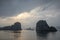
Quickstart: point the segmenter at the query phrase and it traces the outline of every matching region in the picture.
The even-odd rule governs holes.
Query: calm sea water
[[[0,31],[0,40],[60,40],[60,32],[59,31],[54,33],[50,33],[52,32],[45,34],[40,34],[35,32],[37,31],[27,30],[23,30],[21,31],[13,31],[15,32],[11,31]]]

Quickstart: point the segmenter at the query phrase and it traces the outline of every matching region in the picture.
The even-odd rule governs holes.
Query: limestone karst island
[[[50,27],[45,20],[39,20],[36,25],[36,31],[39,32],[56,32],[58,30],[56,28],[52,26]]]
[[[50,27],[45,20],[39,20],[36,24],[36,32],[56,32],[58,30],[56,28],[52,26]],[[22,28],[21,27],[21,23],[17,22],[12,25],[10,26],[7,26],[0,28],[0,30],[21,30]]]
[[[0,28],[0,30],[21,30],[21,23],[17,22],[12,25],[10,26],[7,26]]]

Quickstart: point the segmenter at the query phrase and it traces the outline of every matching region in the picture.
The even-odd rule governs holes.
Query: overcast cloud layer
[[[10,25],[18,21],[21,22],[23,28],[26,27],[35,27],[37,22],[37,21],[42,20],[47,20],[48,24],[54,26],[60,26],[60,0],[0,0],[0,26],[3,26]]]

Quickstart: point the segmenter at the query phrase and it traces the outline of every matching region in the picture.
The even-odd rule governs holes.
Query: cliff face
[[[56,29],[54,27],[52,28],[51,29],[45,20],[41,20],[37,22],[36,27],[36,31],[39,32],[49,32],[56,31]]]

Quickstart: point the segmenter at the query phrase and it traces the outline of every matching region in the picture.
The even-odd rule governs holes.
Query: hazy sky
[[[47,20],[47,22],[49,25],[56,26],[60,26],[60,0],[0,0],[0,26],[3,26],[10,25],[18,21],[21,23],[23,28],[30,27],[35,27],[37,22],[37,21],[42,20]]]

